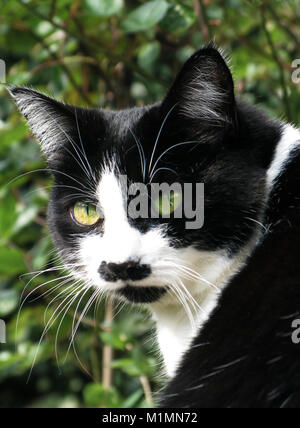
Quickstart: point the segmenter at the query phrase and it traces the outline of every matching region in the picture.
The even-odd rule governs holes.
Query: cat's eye
[[[96,206],[90,203],[80,202],[76,202],[72,208],[71,209],[71,216],[73,220],[81,225],[87,226],[91,226],[96,224],[99,221],[100,217],[99,213]]]
[[[154,206],[156,210],[160,215],[165,216],[169,216],[179,207],[182,202],[182,195],[180,192],[172,191],[168,194],[161,194],[159,198],[154,202]]]

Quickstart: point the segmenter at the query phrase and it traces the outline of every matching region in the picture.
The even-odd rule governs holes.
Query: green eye
[[[163,194],[155,201],[154,205],[157,212],[161,215],[165,216],[169,216],[178,208],[182,201],[182,194],[178,192],[172,191],[171,190],[170,194]]]
[[[89,226],[93,225],[97,223],[100,217],[100,216],[95,205],[88,203],[80,202],[76,202],[71,211],[72,218],[78,223],[82,225]]]

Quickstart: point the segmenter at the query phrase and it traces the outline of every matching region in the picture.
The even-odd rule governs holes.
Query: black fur
[[[299,148],[292,156],[278,180],[272,192],[265,223],[268,228],[263,242],[257,249],[244,270],[231,283],[222,294],[218,306],[184,358],[176,376],[170,383],[164,392],[159,406],[173,407],[230,408],[279,408],[300,407],[300,346],[292,343],[292,321],[300,318],[300,274],[299,253],[300,231],[300,152]]]

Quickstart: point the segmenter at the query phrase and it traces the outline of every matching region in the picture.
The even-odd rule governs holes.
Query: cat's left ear
[[[16,103],[20,111],[24,116],[28,122],[33,133],[40,143],[43,152],[50,163],[62,149],[62,148],[72,137],[76,128],[76,119],[74,113],[74,108],[57,101],[43,94],[27,88],[17,87],[7,87],[8,91]]]
[[[164,117],[172,110],[170,114],[176,120],[183,125],[180,129],[188,129],[198,137],[204,136],[208,141],[211,136],[213,138],[230,133],[234,136],[234,131],[237,124],[236,113],[236,105],[234,91],[234,85],[232,75],[225,59],[220,51],[211,43],[194,54],[184,65],[174,82],[162,105],[162,114]]]

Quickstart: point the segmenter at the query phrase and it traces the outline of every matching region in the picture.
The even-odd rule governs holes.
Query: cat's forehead
[[[138,132],[143,132],[144,128],[149,127],[149,123],[154,126],[157,119],[157,111],[160,104],[155,104],[157,105],[152,105],[139,107],[135,107],[118,111],[103,109],[101,113],[104,119],[106,133],[111,136],[123,139],[132,138],[133,131]]]

